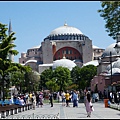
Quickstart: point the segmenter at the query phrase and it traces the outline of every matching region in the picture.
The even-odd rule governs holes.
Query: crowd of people
[[[62,106],[69,107],[70,107],[70,103],[72,103],[72,107],[78,107],[78,104],[81,98],[80,99],[81,95],[80,95],[81,93],[84,97],[84,104],[86,109],[87,115],[87,117],[90,117],[91,116],[91,112],[95,110],[94,109],[92,102],[96,102],[93,99],[93,94],[94,94],[93,92],[86,89],[82,92],[82,93],[76,90],[68,91],[69,90],[64,91],[50,92],[52,91],[47,92],[47,98],[46,95],[43,91],[36,92],[38,93],[30,92],[32,93],[19,94],[15,95],[14,93],[11,98],[10,100],[9,98],[9,103],[11,104],[24,105],[30,103],[34,106],[33,107],[34,111],[36,107],[43,107],[44,101],[45,99],[49,100],[50,107],[53,107],[54,105],[54,100],[56,100],[56,102],[60,102]],[[109,99],[109,103],[114,103],[119,104],[120,102],[120,92],[115,92],[112,94],[111,90],[110,92],[105,90],[104,90],[103,94],[100,92],[98,92],[98,95],[101,100],[105,99]]]
[[[72,103],[72,107],[78,107],[78,103],[80,99],[80,95],[79,91],[75,90],[69,91],[68,90],[64,91],[56,92],[56,96],[54,92],[50,92],[49,90],[48,97],[49,103],[52,108],[54,104],[54,100],[59,101],[57,102],[61,102],[61,105],[66,107],[70,107],[70,103]],[[14,95],[14,93],[11,99],[10,98],[10,103],[13,104],[15,104],[24,105],[28,103],[32,103],[33,105],[33,107],[34,111],[36,107],[43,107],[43,102],[46,98],[44,94],[45,93],[41,91],[36,94],[37,93],[30,93]],[[92,106],[92,98],[90,92],[91,91],[85,91],[84,94],[84,103],[86,108],[87,116],[88,117],[90,117],[91,113],[91,111],[95,111],[94,110]]]

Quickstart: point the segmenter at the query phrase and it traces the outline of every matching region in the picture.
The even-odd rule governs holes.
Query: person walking
[[[39,101],[42,108],[43,105],[43,93],[41,91],[39,95]]]
[[[88,92],[86,96],[86,97],[85,101],[86,100],[85,104],[87,115],[87,117],[91,117],[91,112],[94,111],[93,104],[92,106],[92,101],[90,93]]]
[[[36,102],[36,97],[34,93],[33,92],[31,100],[33,105],[33,110],[35,110]]]
[[[53,106],[53,96],[52,91],[49,95],[49,98],[50,102],[52,108]]]
[[[76,90],[74,90],[72,94],[72,97],[73,107],[77,107],[77,97]]]
[[[69,105],[69,101],[70,95],[68,91],[68,89],[65,94],[66,102],[66,107],[71,107]]]
[[[63,90],[61,94],[62,100],[62,106],[65,106],[65,92]]]
[[[39,99],[39,94],[37,92],[36,97],[36,106],[39,107],[40,100]]]

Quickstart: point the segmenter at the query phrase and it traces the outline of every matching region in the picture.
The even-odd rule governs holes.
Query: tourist
[[[86,100],[85,104],[87,115],[87,117],[91,117],[91,112],[94,111],[94,108],[93,108],[91,96],[89,92],[87,92],[86,99],[84,100]]]
[[[62,100],[62,106],[65,106],[65,92],[63,90],[61,94]]]
[[[77,107],[77,97],[78,97],[76,93],[76,90],[74,90],[72,94],[72,97],[73,107]]]
[[[66,107],[71,107],[69,105],[69,101],[70,95],[68,91],[68,89],[65,94],[66,102]]]
[[[50,102],[52,108],[53,106],[53,96],[52,92],[50,93],[49,94],[49,98]]]
[[[44,93],[40,92],[39,97],[39,103],[41,106],[42,108],[43,104],[43,94]]]

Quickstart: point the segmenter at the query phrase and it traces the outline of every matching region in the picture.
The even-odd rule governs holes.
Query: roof
[[[114,54],[115,55],[117,55],[117,53],[114,47],[115,47],[116,43],[114,43],[110,45],[106,48],[101,57],[105,57],[110,56],[110,51],[113,57]]]
[[[68,34],[83,34],[80,30],[74,27],[69,26],[66,24],[64,24],[64,26],[59,27],[53,30],[50,34],[50,36],[55,35]]]
[[[84,66],[91,65],[98,66],[99,65],[98,60],[92,60],[94,61],[90,61],[82,65]]]
[[[95,49],[97,48],[98,49],[100,48],[94,45],[92,46],[94,50]]]
[[[69,70],[73,70],[71,69],[77,65],[72,61],[68,59],[63,59],[65,58],[59,60],[53,61],[53,67],[51,68],[55,69],[55,68],[60,66],[68,68]]]
[[[120,69],[118,68],[112,68],[112,75],[116,73],[120,73]],[[108,75],[111,75],[111,70],[109,70],[108,73]]]
[[[40,48],[41,45],[37,46],[35,46],[30,49],[39,48]]]
[[[29,60],[24,63],[26,64],[30,62],[36,62],[37,64],[37,60]]]
[[[53,66],[53,63],[49,63],[51,64],[41,64],[38,66]]]

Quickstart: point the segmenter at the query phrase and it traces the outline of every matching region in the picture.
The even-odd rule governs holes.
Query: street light
[[[112,90],[112,100],[113,98],[113,91],[112,78],[112,54],[110,50],[110,62],[111,74],[111,78],[110,76]]]

